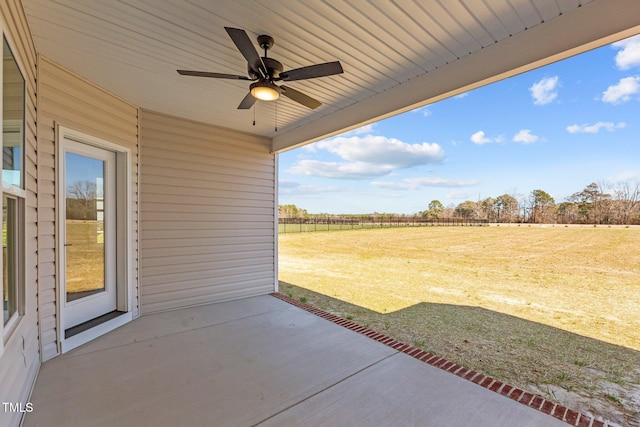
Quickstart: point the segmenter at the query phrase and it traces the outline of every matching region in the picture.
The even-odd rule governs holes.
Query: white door
[[[116,157],[114,152],[64,138],[61,142],[62,168],[59,176],[63,211],[60,217],[64,219],[61,236],[61,283],[63,287],[64,304],[63,327],[67,329],[116,310],[117,297],[116,280]]]

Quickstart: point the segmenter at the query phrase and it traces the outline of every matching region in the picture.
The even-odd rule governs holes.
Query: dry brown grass
[[[279,273],[283,291],[320,307],[474,369],[535,392],[584,412],[590,412],[625,426],[637,422],[640,403],[640,229],[540,227],[511,227],[390,229],[280,235]]]
[[[74,293],[92,291],[100,289],[104,287],[104,250],[103,237],[99,230],[100,224],[96,221],[69,220],[66,222],[67,234],[67,241],[71,245],[66,247],[67,261],[66,279],[67,283],[67,292]]]

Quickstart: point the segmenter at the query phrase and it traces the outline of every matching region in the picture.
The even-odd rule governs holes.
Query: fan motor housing
[[[272,58],[266,57],[262,57],[263,62],[271,79],[279,78],[280,73],[282,73],[284,69],[283,65],[278,61]],[[253,79],[257,79],[260,77],[256,72],[256,71],[252,69],[250,65],[248,67],[248,72],[249,76]]]
[[[284,69],[282,64],[278,61],[272,58],[264,57],[263,56],[263,61],[266,67],[269,74],[272,78],[277,78],[281,72],[283,72]]]

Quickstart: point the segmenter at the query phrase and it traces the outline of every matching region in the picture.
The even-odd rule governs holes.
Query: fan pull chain
[[[254,103],[253,108],[253,126],[257,125],[256,124],[256,103]]]
[[[277,126],[278,110],[278,102],[276,99],[275,104],[275,132],[279,131],[278,130]]]

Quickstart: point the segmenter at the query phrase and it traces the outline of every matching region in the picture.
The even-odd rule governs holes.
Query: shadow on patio
[[[94,341],[43,364],[31,400],[35,411],[27,415],[24,426],[109,426],[118,425],[155,426],[212,426],[385,425],[419,426],[432,425],[463,426],[562,426],[568,424],[451,374],[359,334],[334,324],[270,296],[245,299],[144,316]]]
[[[479,307],[424,302],[393,312],[381,313],[280,280],[280,291],[296,300],[302,300],[313,306],[347,319],[461,365],[537,394],[575,410],[595,415],[621,425],[639,426],[640,396],[640,351],[605,342],[546,325]]]

